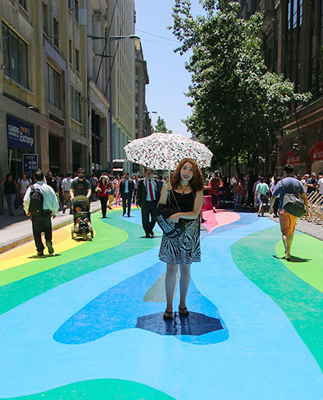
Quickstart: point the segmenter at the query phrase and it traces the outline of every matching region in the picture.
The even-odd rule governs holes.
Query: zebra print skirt
[[[164,262],[168,264],[190,264],[193,262],[201,262],[200,237],[200,222],[198,217],[196,220],[185,220],[185,229],[182,235],[178,237],[173,238],[169,238],[163,234],[159,254],[159,259]]]

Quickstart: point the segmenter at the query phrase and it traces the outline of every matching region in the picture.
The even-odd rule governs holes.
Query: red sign
[[[295,156],[292,149],[291,149],[286,153],[284,161],[285,166],[287,164],[295,165],[293,164],[299,164],[300,162],[300,155],[297,155]]]
[[[309,161],[315,162],[313,161],[323,160],[323,142],[318,142],[310,149],[309,154]]]

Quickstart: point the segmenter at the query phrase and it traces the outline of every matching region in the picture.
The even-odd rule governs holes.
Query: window
[[[26,10],[27,10],[27,0],[19,0],[19,4]]]
[[[28,88],[28,51],[27,44],[16,35],[10,28],[3,24],[2,27],[3,56],[3,60],[5,68],[4,73],[9,77],[23,86]]]
[[[43,26],[43,32],[48,35],[48,6],[44,3],[42,3],[42,10]]]
[[[61,76],[51,65],[47,64],[48,87],[47,90],[47,99],[49,103],[60,109],[61,109]]]
[[[72,49],[73,49],[72,45],[72,41],[70,38],[69,43],[69,62],[72,66],[73,62],[73,53]]]
[[[78,92],[72,87],[71,88],[71,117],[77,121],[81,122],[81,94]]]
[[[57,19],[55,18],[53,18],[53,29],[54,43],[55,47],[59,48],[59,23]]]
[[[75,49],[75,67],[77,72],[80,72],[80,53],[78,49]]]
[[[79,21],[79,1],[77,0],[75,0],[75,19],[78,23]]]
[[[68,6],[69,10],[72,10],[73,8],[73,1],[72,0],[68,0]]]

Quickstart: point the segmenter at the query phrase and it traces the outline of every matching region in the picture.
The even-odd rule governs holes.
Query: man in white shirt
[[[72,177],[72,175],[69,171],[66,175],[66,177],[62,180],[62,184],[61,185],[63,194],[64,202],[63,209],[63,213],[65,213],[66,209],[69,205],[70,201],[70,194],[71,184],[73,180]]]
[[[54,220],[59,209],[57,197],[53,189],[49,185],[45,184],[43,172],[40,170],[36,170],[35,176],[36,184],[29,186],[23,200],[23,205],[26,215],[31,218],[34,239],[37,250],[37,256],[42,256],[44,255],[43,251],[45,247],[42,242],[41,237],[41,233],[44,232],[46,244],[49,254],[53,254],[54,250],[52,246],[52,233],[51,216]],[[31,190],[40,190],[43,196],[42,205],[42,211],[40,211],[38,215],[30,213],[31,197]]]
[[[317,186],[320,194],[323,195],[323,174],[321,171],[319,174],[319,178]]]

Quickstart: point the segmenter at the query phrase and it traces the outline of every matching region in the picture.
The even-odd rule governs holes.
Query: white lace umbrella
[[[151,169],[160,170],[174,170],[179,162],[184,158],[191,158],[197,163],[200,168],[210,166],[213,154],[206,146],[196,141],[194,141],[182,135],[163,133],[153,133],[152,135],[142,138],[133,140],[124,147],[128,161],[139,164]]]

